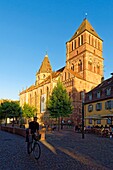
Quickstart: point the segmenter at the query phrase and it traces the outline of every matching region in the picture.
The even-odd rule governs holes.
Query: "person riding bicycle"
[[[39,123],[37,121],[37,116],[34,116],[34,120],[29,123],[29,127],[26,132],[26,143],[29,139],[28,140],[30,134],[31,136],[32,134],[32,138],[35,138],[35,134],[38,134],[39,136]]]

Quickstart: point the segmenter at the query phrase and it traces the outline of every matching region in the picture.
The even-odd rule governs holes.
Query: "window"
[[[99,111],[102,109],[102,103],[97,103],[96,106],[96,110]]]
[[[98,40],[98,48],[100,51],[100,42]]]
[[[71,69],[72,70],[74,71],[74,64],[72,64]]]
[[[112,123],[111,119],[108,118],[107,120],[107,124],[111,124]]]
[[[70,77],[70,73],[68,73],[68,80]]]
[[[80,37],[78,37],[78,48],[80,45]]]
[[[98,75],[100,72],[100,67],[98,65],[97,70]]]
[[[89,119],[89,124],[92,124],[92,119]]]
[[[96,69],[94,65],[94,73],[96,73]]]
[[[79,60],[78,67],[78,72],[82,71],[82,62],[83,61]]]
[[[74,49],[73,42],[72,43],[72,51]]]
[[[94,41],[92,36],[92,46],[94,46]]]
[[[75,39],[74,44],[75,50],[76,48],[76,41]]]
[[[92,94],[89,94],[89,100],[92,100]]]
[[[97,124],[101,124],[101,120],[97,120]]]
[[[66,79],[66,71],[65,73],[65,81]]]
[[[43,78],[45,78],[45,74],[43,74]]]
[[[110,101],[105,102],[105,109],[108,110],[113,108],[113,100],[108,100]]]
[[[31,93],[29,99],[29,103],[31,106],[32,102]]]
[[[91,104],[89,105],[88,106],[88,112],[92,112],[93,110],[93,105]]]
[[[90,43],[90,38],[91,36],[89,34],[89,45]]]
[[[97,39],[95,39],[95,46],[97,49]]]
[[[88,62],[88,68],[91,72],[92,70],[92,59],[90,58]]]
[[[88,61],[88,68],[91,72],[92,70],[92,63],[89,63]]]
[[[97,98],[100,98],[101,92],[99,90],[97,93]]]
[[[49,87],[47,87],[47,101],[49,97]]]
[[[81,35],[81,45],[83,45],[83,35]]]
[[[108,97],[111,93],[111,88],[112,87],[108,88],[105,90],[105,93]]]

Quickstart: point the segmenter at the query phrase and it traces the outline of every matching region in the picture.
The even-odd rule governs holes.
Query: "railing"
[[[13,127],[6,125],[8,126],[2,125],[0,127],[1,130],[6,131],[10,133],[17,134],[21,136],[26,137],[26,129],[17,127]],[[43,127],[40,131],[39,129],[39,133],[41,134],[41,140],[45,140],[46,136],[45,137],[46,133],[46,131]]]

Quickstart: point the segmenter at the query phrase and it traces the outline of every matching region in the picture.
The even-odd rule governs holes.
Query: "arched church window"
[[[81,35],[81,45],[83,45],[83,35]]]
[[[74,50],[73,41],[72,42],[72,50]]]
[[[100,42],[98,40],[98,48],[100,51]]]
[[[40,91],[40,97],[42,94],[42,88]]]
[[[47,101],[49,97],[49,87],[47,87]]]
[[[45,74],[43,74],[43,78],[45,78]]]
[[[78,48],[80,45],[80,37],[78,37]]]
[[[75,50],[76,48],[76,41],[75,39],[74,44]]]
[[[91,37],[89,34],[89,45],[91,42],[90,41]]]
[[[95,39],[95,46],[97,49],[97,39]]]
[[[100,66],[98,62],[97,69],[97,74],[100,74]]]
[[[29,104],[31,105],[32,104],[32,100],[31,95],[30,93],[29,100]]]
[[[91,72],[92,70],[92,59],[90,57],[90,60],[88,62],[88,68]]]
[[[72,64],[71,69],[72,70],[74,71],[74,64]]]
[[[96,73],[96,67],[94,65],[94,73]]]
[[[70,73],[68,73],[68,80],[70,77]]]
[[[79,60],[78,67],[78,72],[82,71],[82,62],[83,61]]]
[[[92,36],[92,46],[94,46],[94,40]]]

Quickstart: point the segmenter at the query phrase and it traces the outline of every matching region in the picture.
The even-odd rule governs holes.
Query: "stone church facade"
[[[73,108],[73,112],[69,119],[76,124],[79,124],[81,121],[81,110],[82,96],[83,92],[88,92],[99,84],[100,84],[103,78],[103,64],[102,49],[102,45],[103,41],[102,40],[98,35],[87,19],[84,19],[83,21],[75,33],[72,37],[67,43],[66,41],[66,65],[62,68],[54,72],[53,73],[52,68],[49,60],[48,55],[45,55],[44,59],[37,73],[36,74],[36,79],[35,84],[24,90],[19,94],[20,96],[20,105],[23,106],[25,102],[26,103],[37,108],[37,114],[39,118],[40,121],[47,122],[48,120],[48,115],[46,111],[46,101],[48,100],[49,96],[52,92],[53,88],[55,87],[58,80],[60,78],[72,100]]]

